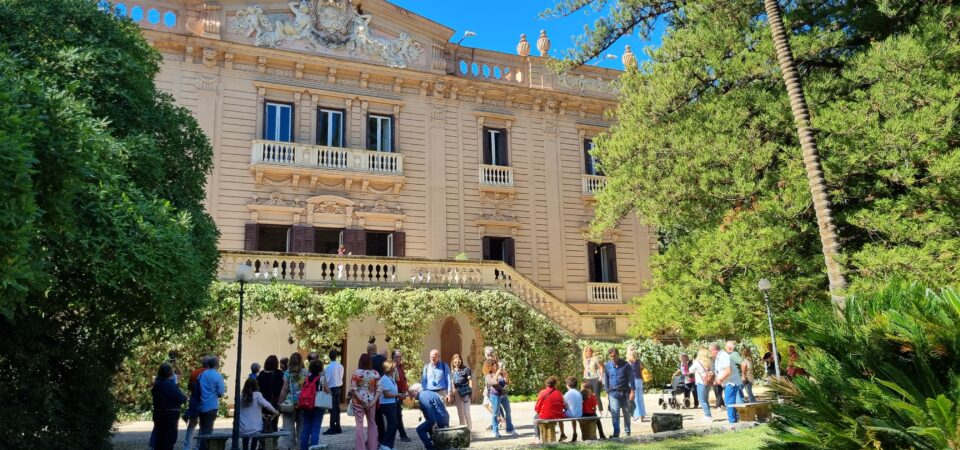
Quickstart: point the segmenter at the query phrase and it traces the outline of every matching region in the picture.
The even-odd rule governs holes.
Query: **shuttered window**
[[[509,166],[507,143],[507,130],[503,129],[487,128],[483,128],[483,160],[485,165]]]
[[[616,260],[616,248],[614,244],[607,243],[601,244],[587,243],[587,253],[589,277],[590,282],[605,283],[603,282],[614,283],[618,282]]]
[[[511,266],[515,266],[515,242],[513,238],[493,237],[483,237],[482,245],[483,255],[483,260],[487,260],[502,261]]]
[[[367,121],[367,150],[387,152],[394,152],[393,116],[370,114]]]
[[[597,160],[595,156],[590,153],[594,147],[592,139],[585,139],[583,143],[584,165],[586,174],[588,175],[605,176],[597,166]]]
[[[284,142],[291,142],[293,139],[293,105],[284,103],[270,102],[266,102],[265,107],[263,134],[263,138],[266,140]]]
[[[318,134],[317,145],[336,147],[344,147],[344,111],[340,110],[326,109],[320,108],[318,114]]]

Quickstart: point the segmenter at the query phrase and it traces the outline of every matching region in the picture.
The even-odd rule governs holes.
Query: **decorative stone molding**
[[[290,200],[285,200],[283,194],[274,191],[264,198],[254,194],[251,201],[246,205],[247,209],[250,213],[251,220],[258,221],[262,213],[266,212],[276,216],[280,215],[284,216],[289,215],[291,224],[296,224],[300,222],[300,218],[304,211],[306,204],[298,196]]]
[[[205,47],[202,52],[203,65],[208,68],[216,66],[216,58],[218,53],[216,49],[209,47]]]
[[[332,195],[323,195],[310,198],[306,200],[306,206],[307,224],[318,226],[343,227],[348,228],[352,227],[355,207],[355,202],[346,198]]]
[[[498,209],[493,214],[481,214],[480,216],[475,222],[478,227],[479,234],[482,236],[487,235],[487,227],[502,227],[509,228],[512,236],[516,237],[517,231],[520,226],[520,224],[516,217],[502,214]]]
[[[367,206],[361,203],[354,213],[358,223],[361,228],[368,229],[393,230],[398,231],[402,230],[403,225],[406,215],[402,214],[399,207],[389,208],[383,200],[378,200],[371,206]]]
[[[615,243],[619,240],[619,236],[624,232],[618,229],[613,229],[605,231],[599,240],[592,239],[590,235],[590,227],[588,223],[579,228],[582,238],[586,241],[598,244],[607,243]]]

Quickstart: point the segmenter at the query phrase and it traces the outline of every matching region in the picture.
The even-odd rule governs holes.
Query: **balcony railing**
[[[617,283],[588,283],[588,303],[623,303],[621,284]]]
[[[606,182],[606,177],[604,176],[582,174],[582,182],[583,194],[588,195],[594,195],[601,189],[605,186]]]
[[[285,142],[254,140],[252,144],[251,164],[267,164],[318,169],[365,172],[392,175],[403,175],[403,156],[396,153],[381,152],[335,147],[322,146]]]
[[[492,165],[480,165],[479,173],[480,179],[480,184],[489,186],[504,187],[512,188],[514,185],[514,180],[513,167]]]
[[[512,293],[526,303],[576,335],[582,333],[580,313],[571,306],[503,262],[495,261],[460,261],[354,256],[342,256],[318,254],[293,254],[262,252],[221,251],[219,277],[224,280],[235,280],[235,269],[238,264],[244,263],[250,265],[258,273],[268,272],[278,280],[319,287],[375,287],[398,288],[414,287],[437,288],[458,288],[478,290],[497,289]]]

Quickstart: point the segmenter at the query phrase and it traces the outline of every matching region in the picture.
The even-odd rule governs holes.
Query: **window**
[[[371,150],[385,152],[394,152],[393,139],[392,116],[369,114],[367,124],[367,150]]]
[[[317,145],[336,147],[344,147],[344,111],[340,110],[323,109],[321,108],[318,115],[318,130]]]
[[[266,251],[285,252],[289,251],[290,234],[291,226],[265,225],[259,225],[257,232],[257,241],[256,250],[261,251]]]
[[[507,131],[503,129],[483,128],[483,163],[487,165],[508,166],[507,146],[506,141]]]
[[[590,282],[605,283],[617,283],[616,257],[615,245],[607,243],[601,244],[590,243],[587,245],[588,255],[588,266]]]
[[[602,171],[598,169],[597,164],[598,161],[595,156],[590,153],[594,147],[592,139],[585,139],[583,143],[583,148],[585,164],[585,173],[588,175],[604,176]]]
[[[515,245],[513,238],[493,237],[483,237],[483,260],[489,260],[502,261],[512,266],[514,265]]]
[[[392,233],[380,232],[369,232],[366,233],[366,250],[365,254],[369,256],[393,256],[393,240]]]
[[[317,228],[315,236],[315,245],[314,252],[324,254],[337,254],[340,246],[344,245],[343,229]]]
[[[266,102],[265,107],[264,128],[263,135],[265,140],[284,142],[292,142],[293,138],[293,105],[289,104],[272,102]]]

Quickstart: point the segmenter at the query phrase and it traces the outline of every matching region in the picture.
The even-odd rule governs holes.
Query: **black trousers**
[[[725,407],[724,396],[724,388],[716,383],[713,387],[714,393],[716,397],[716,407],[719,408]]]
[[[405,439],[408,438],[407,434],[404,427],[402,415],[402,402],[398,401],[396,409],[397,424],[397,428],[400,437]]]
[[[199,414],[199,434],[211,434],[213,430],[215,420],[219,411],[215,409],[211,411]],[[208,440],[202,440],[199,446],[199,450],[208,450]]]
[[[378,433],[378,442],[383,445],[385,434],[385,420],[383,410],[377,405],[375,412],[375,421]]]
[[[341,431],[340,416],[341,410],[340,399],[342,387],[330,388],[333,404],[330,414],[329,429],[336,431]]]
[[[684,394],[684,400],[688,399],[692,394],[694,405],[693,403],[693,408],[699,407],[699,402],[697,390],[696,383],[685,383],[686,391]]]
[[[179,410],[174,410],[170,411],[154,411],[153,415],[154,427],[156,438],[155,450],[172,450],[177,440],[178,430]]]

